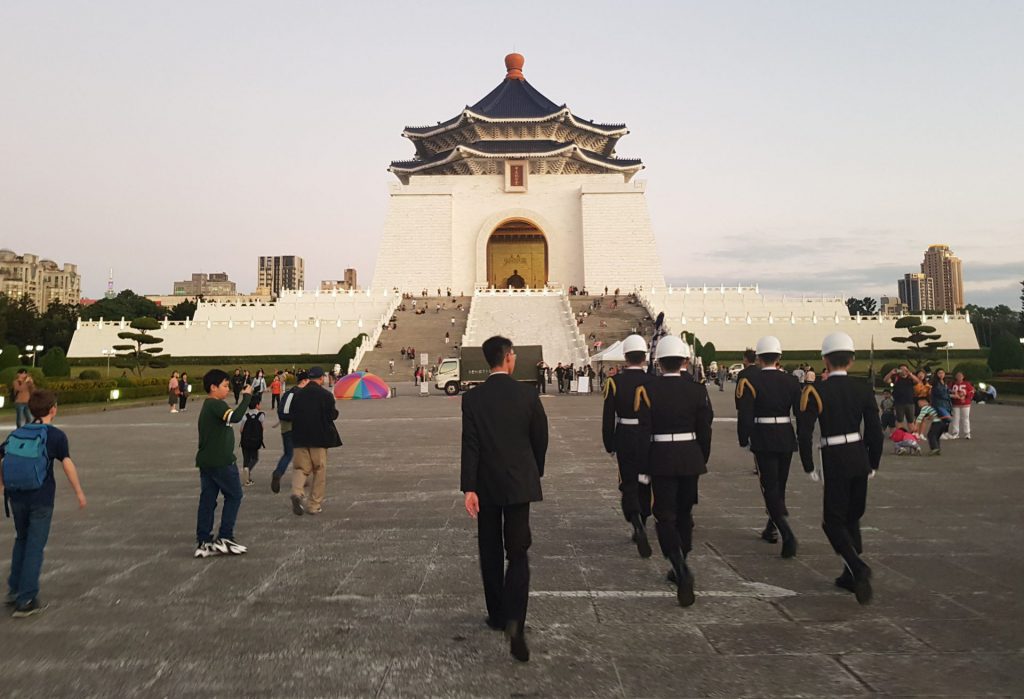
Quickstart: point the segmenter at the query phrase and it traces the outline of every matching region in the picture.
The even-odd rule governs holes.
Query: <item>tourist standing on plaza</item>
[[[950,391],[952,399],[953,415],[950,432],[951,438],[956,439],[962,437],[969,441],[971,438],[970,412],[975,392],[973,384],[966,380],[962,372],[956,372],[954,382]]]
[[[184,412],[187,408],[187,403],[189,395],[191,391],[191,385],[188,380],[188,376],[186,372],[182,372],[179,381],[179,411]]]
[[[628,365],[623,372],[605,380],[602,436],[605,450],[617,460],[619,487],[621,494],[621,509],[624,517],[633,527],[632,540],[642,558],[649,558],[652,553],[645,528],[647,519],[651,514],[651,495],[650,478],[639,473],[643,455],[650,447],[649,438],[645,443],[641,439],[635,401],[637,389],[654,379],[646,372],[647,346],[642,336],[633,334],[624,339],[622,347]]]
[[[273,493],[280,493],[280,481],[293,458],[293,450],[291,414],[290,410],[296,391],[305,387],[309,381],[306,370],[299,370],[296,375],[297,384],[285,392],[277,407],[277,412],[282,440],[283,452],[272,475],[271,488]]]
[[[815,424],[820,423],[820,449],[824,482],[823,529],[835,552],[843,559],[844,569],[834,584],[854,593],[859,604],[868,604],[872,598],[871,570],[859,555],[863,553],[860,520],[865,512],[868,480],[878,470],[884,440],[873,390],[869,384],[849,377],[846,371],[855,358],[854,344],[849,335],[837,331],[824,338],[821,352],[830,375],[828,380],[814,385],[808,384],[803,388],[798,416],[799,449],[803,467],[813,480],[819,480],[814,468],[812,442]]]
[[[231,390],[234,395],[235,403],[236,407],[239,403],[239,398],[242,391],[246,385],[246,377],[242,375],[241,370],[236,368],[233,375],[230,380],[230,386]]]
[[[17,371],[12,387],[14,394],[14,400],[16,420],[16,427],[20,427],[32,421],[29,405],[30,398],[35,388],[34,380],[26,369],[22,368]]]
[[[169,413],[178,413],[178,406],[180,399],[180,383],[178,377],[178,372],[173,371],[168,384],[168,393]]]
[[[57,412],[56,395],[48,390],[33,391],[27,403],[33,423],[20,426],[0,445],[0,460],[3,477],[1,489],[6,512],[14,519],[15,535],[6,601],[6,605],[13,608],[12,616],[16,618],[28,617],[41,611],[47,606],[38,599],[39,582],[44,549],[48,539],[55,501],[54,461],[60,461],[65,475],[74,491],[80,508],[86,508],[87,501],[79,481],[75,465],[70,457],[68,439],[65,433],[51,424]]]
[[[259,450],[265,447],[264,440],[264,431],[265,413],[260,409],[261,405],[260,395],[254,391],[243,424],[239,440],[239,445],[242,451],[243,459],[243,485],[248,486],[255,485],[252,476],[252,472],[259,460]]]
[[[251,383],[253,390],[254,401],[251,401],[250,406],[255,402],[262,403],[263,393],[267,390],[268,386],[263,369],[261,367],[257,372]]]
[[[327,457],[327,449],[342,446],[342,442],[334,422],[339,416],[334,397],[329,391],[323,388],[324,370],[317,365],[308,370],[308,384],[294,393],[290,410],[294,456],[291,500],[293,513],[297,515],[308,514],[315,515],[321,513],[325,496]],[[311,478],[310,491],[307,501],[306,486]]]
[[[282,382],[280,372],[277,372],[274,377],[270,385],[270,389],[272,397],[271,402],[271,409],[277,409],[282,391]]]
[[[510,643],[510,652],[518,661],[529,661],[529,651],[525,637],[530,575],[527,553],[532,540],[529,522],[530,503],[542,501],[541,479],[543,475],[548,441],[548,422],[538,394],[532,389],[512,379],[516,359],[511,340],[495,335],[483,343],[482,350],[492,372],[484,383],[464,395],[462,402],[461,489],[465,494],[465,507],[470,517],[477,519],[479,556],[487,614],[486,624],[493,629],[504,629]]]
[[[692,546],[692,509],[698,498],[698,480],[707,470],[707,462],[710,455],[713,413],[706,387],[694,381],[688,370],[691,349],[676,335],[665,335],[659,340],[656,358],[662,375],[636,389],[634,405],[639,421],[639,442],[649,446],[642,456],[640,472],[652,478],[653,508],[659,544],[664,555],[670,562],[669,580],[677,584],[677,600],[681,607],[694,604],[694,577],[686,561]]]
[[[901,364],[883,376],[883,385],[892,383],[892,397],[894,405],[895,426],[908,430],[915,420],[916,410],[915,385],[921,381],[911,372],[906,364]]]
[[[543,359],[538,362],[536,367],[537,377],[537,388],[539,393],[546,394],[546,386],[547,366],[543,360]]]
[[[798,449],[790,416],[799,412],[800,385],[796,378],[777,367],[783,353],[780,341],[775,336],[765,336],[758,340],[755,351],[760,372],[741,379],[737,389],[739,446],[752,450],[769,520],[761,535],[762,539],[775,544],[777,530],[782,536],[782,558],[791,558],[796,554],[797,541],[787,521],[786,489],[793,453]]]
[[[207,394],[198,418],[199,441],[195,464],[199,470],[201,488],[197,516],[197,546],[194,557],[203,558],[220,554],[245,554],[248,548],[234,541],[234,528],[243,494],[236,460],[233,425],[241,421],[246,413],[252,391],[251,385],[242,388],[240,404],[233,409],[224,401],[232,389],[228,375],[223,370],[213,369],[204,375],[203,384]],[[212,533],[218,495],[223,495],[223,506],[218,537],[214,539]]]

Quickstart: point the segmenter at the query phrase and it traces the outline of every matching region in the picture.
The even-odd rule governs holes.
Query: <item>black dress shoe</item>
[[[834,581],[835,586],[846,590],[850,592],[855,592],[854,579],[848,569],[844,569],[843,573],[838,577]]]
[[[870,580],[871,578],[871,570],[865,566],[864,570],[854,576],[853,590],[856,598],[859,604],[864,605],[869,604],[873,596],[873,592]]]
[[[781,553],[781,557],[786,559],[795,557],[797,550],[797,541],[795,537],[791,535],[785,539],[784,537]]]
[[[765,541],[772,544],[777,543],[778,539],[777,533],[777,529],[773,521],[769,518],[760,536]]]
[[[649,558],[652,554],[652,550],[646,532],[639,514],[633,515],[631,522],[634,528],[632,540],[636,544],[638,552],[641,558]]]
[[[528,662],[530,656],[529,649],[526,643],[524,630],[517,621],[509,621],[505,629],[505,634],[510,643],[510,654],[521,662]]]
[[[674,569],[670,568],[666,575],[666,580],[674,585],[678,584],[676,573]]]
[[[272,474],[271,489],[273,493],[280,493],[280,487],[281,475],[276,472]]]
[[[505,629],[505,624],[492,618],[493,617],[488,616],[485,620],[486,625],[491,629],[500,631]]]

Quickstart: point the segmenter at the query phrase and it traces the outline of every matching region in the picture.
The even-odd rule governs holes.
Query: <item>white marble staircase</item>
[[[506,290],[478,290],[474,296],[462,342],[463,346],[480,346],[489,336],[502,335],[510,338],[517,345],[542,345],[545,362],[552,366],[571,363],[581,366],[587,363],[588,357],[585,339],[578,331],[567,297],[563,292],[555,290],[510,291]]]

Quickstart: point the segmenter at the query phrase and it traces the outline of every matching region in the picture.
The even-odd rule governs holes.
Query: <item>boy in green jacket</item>
[[[234,452],[235,442],[232,424],[240,422],[246,413],[253,390],[249,384],[241,391],[242,399],[233,410],[224,400],[231,390],[228,373],[214,368],[203,377],[203,384],[208,396],[201,409],[198,421],[199,438],[196,465],[199,470],[201,487],[197,518],[197,546],[194,557],[203,558],[220,554],[245,554],[248,548],[234,541],[234,528],[242,497],[242,488]],[[214,539],[212,533],[218,494],[223,494],[224,501],[218,538]]]

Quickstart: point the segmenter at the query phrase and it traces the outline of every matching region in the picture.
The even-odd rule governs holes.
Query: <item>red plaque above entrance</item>
[[[526,192],[529,168],[527,160],[507,160],[505,163],[505,192]]]

